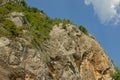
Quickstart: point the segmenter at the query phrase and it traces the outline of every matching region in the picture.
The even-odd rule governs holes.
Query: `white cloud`
[[[108,22],[114,22],[116,24],[120,23],[120,0],[85,0],[85,4],[88,5],[92,4],[91,5],[93,6],[95,13],[100,19],[103,23]]]

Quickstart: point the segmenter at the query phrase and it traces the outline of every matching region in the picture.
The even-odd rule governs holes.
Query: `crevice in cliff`
[[[74,52],[73,57],[74,59],[79,72],[80,72],[80,68],[82,61],[81,57],[75,53]]]
[[[57,80],[56,78],[57,74],[56,76],[56,71],[53,65],[55,64],[52,62],[48,62],[47,65],[50,75],[53,80]]]

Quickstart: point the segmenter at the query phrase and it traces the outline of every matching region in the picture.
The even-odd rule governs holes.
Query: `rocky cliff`
[[[62,21],[58,23],[53,20],[54,24],[47,18],[45,14],[41,13],[40,11],[36,12],[34,9],[33,12],[29,12],[32,9],[28,10],[27,14],[23,11],[24,12],[20,12],[10,11],[10,12],[5,15],[7,15],[4,19],[4,21],[0,20],[0,31],[5,30],[3,31],[9,30],[11,30],[7,32],[10,34],[8,34],[0,32],[0,80],[111,80],[113,79],[109,76],[111,72],[115,72],[114,66],[109,57],[104,50],[96,40],[88,33],[87,34],[81,29],[78,26],[71,23],[64,23],[64,21]],[[39,14],[40,18],[40,24],[46,23],[52,24],[52,25],[41,25],[37,27],[33,28],[33,27],[38,25],[35,18],[33,16],[31,21],[30,17],[27,16],[28,12],[33,15],[34,12],[34,16]],[[50,38],[43,39],[45,40],[39,43],[43,37],[41,37],[43,33],[46,33],[47,26],[49,27],[52,26],[48,34]],[[7,20],[11,24],[7,26],[8,25],[4,22]],[[39,28],[44,32],[39,34],[40,31],[37,31]],[[7,28],[10,27],[16,27],[14,32],[13,28]],[[16,32],[19,27],[21,31]],[[37,25],[36,24],[35,26],[33,21],[34,19]],[[45,30],[42,28],[45,27]],[[34,36],[39,35],[36,37]],[[25,27],[28,26],[28,28]],[[32,34],[35,33],[34,35]]]

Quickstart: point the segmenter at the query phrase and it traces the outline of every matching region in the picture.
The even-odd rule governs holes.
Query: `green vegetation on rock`
[[[11,38],[19,35],[18,34],[17,28],[12,21],[11,21],[7,19],[3,21],[0,27],[0,30],[1,34],[0,35],[5,36]]]
[[[89,34],[86,28],[82,26],[79,26],[79,29],[84,33],[87,35]]]
[[[37,9],[37,8],[26,6],[28,5],[24,2],[26,1],[24,1],[21,3],[25,5],[21,6],[21,5],[15,3],[9,2],[5,4],[2,6],[0,6],[0,32],[1,32],[0,36],[5,36],[9,38],[11,38],[19,36],[23,37],[24,36],[25,38],[25,34],[22,33],[23,30],[27,30],[28,31],[27,36],[30,36],[30,38],[34,45],[34,43],[35,43],[39,45],[40,44],[47,39],[49,39],[49,33],[52,28],[52,26],[56,25],[57,24],[63,23],[63,27],[64,28],[67,26],[64,26],[65,24],[69,24],[73,23],[69,20],[65,19],[62,20],[57,18],[53,19],[49,18],[43,11]],[[24,13],[25,16],[28,21],[29,24],[24,25],[21,27],[17,27],[13,22],[8,19],[7,19],[9,14],[13,12],[20,12]],[[81,31],[82,31],[86,34],[88,34],[86,29],[83,27],[81,26],[79,27]]]
[[[42,14],[44,13],[36,8],[33,8],[25,6],[21,6],[17,4],[9,2],[10,3],[6,3],[4,6],[0,6],[0,32],[1,32],[0,36],[5,36],[9,38],[10,38],[14,36],[19,36],[19,33],[22,33],[19,31],[22,31],[24,29],[29,29],[29,35],[30,35],[32,40],[34,40],[38,43],[40,43],[44,41],[45,39],[49,38],[49,33],[52,28],[51,25],[52,27],[51,23],[52,25],[52,20],[48,17],[44,17],[42,16],[46,14]],[[16,27],[16,25],[14,25],[14,23],[8,19],[7,20],[7,16],[12,12],[23,12],[27,18],[27,21],[28,19],[30,25],[25,26],[30,28],[22,28],[24,27],[20,28]]]
[[[115,80],[120,80],[120,69],[118,68],[116,68],[116,72],[115,73],[111,73],[111,77]]]

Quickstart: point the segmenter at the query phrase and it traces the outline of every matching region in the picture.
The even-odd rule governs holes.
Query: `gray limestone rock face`
[[[10,44],[10,40],[9,39],[5,37],[1,37],[0,40],[0,47],[4,47]]]
[[[11,12],[13,13],[9,14],[9,19],[14,22],[14,24],[18,27],[23,26],[23,25],[28,23],[28,22],[25,16],[22,12]]]
[[[31,43],[31,40],[27,40],[24,38],[16,37],[13,42],[13,40],[10,40],[7,38],[0,37],[0,58],[2,62],[0,62],[0,66],[2,66],[3,71],[4,71],[8,70],[8,74],[15,78],[15,80],[23,80],[23,76],[25,80],[98,80],[102,78],[104,80],[113,80],[110,76],[110,71],[115,72],[115,69],[113,64],[108,56],[98,42],[90,36],[85,34],[81,31],[79,29],[76,25],[70,24],[66,24],[64,25],[63,23],[53,26],[53,28],[50,32],[50,39],[49,39],[45,41],[40,45],[36,47],[30,47]],[[11,80],[10,77],[6,76],[6,80]],[[7,75],[5,75],[1,75],[0,73],[0,77],[3,77]],[[23,15],[19,13],[12,13],[15,14]],[[3,65],[1,64],[6,63]],[[22,26],[22,21],[21,24]]]
[[[17,56],[16,57],[14,53],[12,53],[11,55],[10,53],[9,60],[9,64],[12,65],[19,65],[20,63],[20,61]]]

